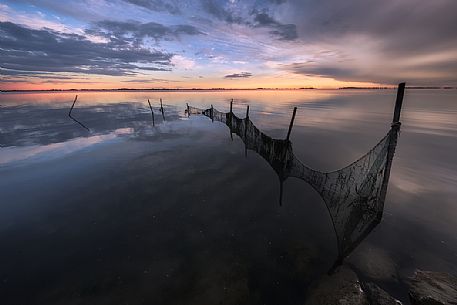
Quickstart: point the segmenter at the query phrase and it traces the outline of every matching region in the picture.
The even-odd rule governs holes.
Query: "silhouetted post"
[[[84,125],[84,124],[80,122],[76,119],[72,117],[71,113],[74,107],[78,97],[78,96],[77,94],[72,105],[69,111],[68,115],[73,121],[77,122],[77,123],[88,131],[90,132],[89,128]]]
[[[293,112],[293,113],[290,123],[287,135],[286,140],[289,141],[290,134],[293,126],[295,117],[296,115],[297,107],[294,107]]]
[[[71,113],[77,100],[78,96],[79,95],[76,95],[73,103],[69,111],[68,116],[71,117]]]
[[[150,102],[148,98],[148,102],[151,112],[152,118],[153,126],[155,126],[155,122],[153,110]]]
[[[400,122],[400,116],[401,110],[404,94],[405,87],[405,83],[403,82],[398,85],[396,101],[395,105],[393,121],[392,123],[395,124],[399,122]]]
[[[160,97],[160,104],[162,116],[163,117],[163,121],[165,121],[165,118],[164,111],[162,103],[162,99]]]
[[[233,99],[231,99],[230,106],[230,115],[233,111],[232,112],[233,109]]]
[[[190,111],[188,103],[186,103],[187,108],[187,112],[189,118],[190,116]]]
[[[391,168],[399,133],[401,124],[399,120],[400,118],[401,109],[403,100],[405,87],[405,83],[400,83],[398,86],[396,102],[395,104],[393,121],[389,133],[389,137],[388,150],[386,160],[384,175],[383,179],[378,203],[382,205],[382,209],[381,209],[377,216],[377,221],[380,222],[382,218],[383,212],[383,208],[387,191]]]
[[[247,105],[246,116],[247,121],[249,118],[249,105]]]
[[[211,118],[213,123],[214,121],[214,115],[213,117],[214,110],[213,106],[211,103],[211,108],[210,112]]]

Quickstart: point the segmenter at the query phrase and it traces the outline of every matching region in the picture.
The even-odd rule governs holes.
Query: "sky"
[[[194,0],[65,0],[0,0],[0,90],[50,89],[173,88],[335,88],[347,86],[390,86],[404,81],[413,86],[457,86],[457,0],[263,0]]]

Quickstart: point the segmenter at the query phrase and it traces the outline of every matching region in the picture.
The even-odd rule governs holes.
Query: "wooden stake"
[[[403,82],[398,85],[396,102],[395,105],[394,114],[392,123],[395,124],[400,122],[400,116],[402,105],[404,94],[405,87],[405,83]]]
[[[247,105],[246,115],[246,119],[249,119],[249,105]]]
[[[71,117],[71,113],[77,100],[78,96],[77,94],[72,105],[69,111],[68,116]]]
[[[211,111],[210,115],[212,120],[213,123],[214,121],[214,115],[213,117],[214,109],[212,103],[211,105]]]
[[[162,99],[160,98],[161,111],[163,119],[164,122],[165,120],[164,111],[162,103]]]
[[[188,103],[186,103],[187,108],[187,112],[189,118],[190,116],[190,112]]]
[[[233,98],[230,103],[230,113],[232,113],[233,105]]]
[[[78,97],[78,96],[77,94],[72,105],[69,111],[68,116],[74,121],[84,128],[88,131],[90,132],[89,128],[87,127],[82,123],[73,117],[72,117],[71,113],[74,107]]]
[[[287,135],[286,140],[289,141],[290,134],[293,126],[295,117],[296,115],[297,107],[294,107],[293,112],[293,113],[290,123]]]
[[[155,126],[155,122],[153,110],[150,102],[148,98],[148,102],[151,112],[152,118],[153,126]]]

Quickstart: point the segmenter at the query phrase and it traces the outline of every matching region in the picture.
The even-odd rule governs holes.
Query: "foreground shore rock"
[[[323,276],[320,280],[315,288],[311,290],[305,304],[308,305],[401,305],[401,302],[400,302],[391,296],[385,291],[374,283],[362,283],[354,271],[348,267],[343,265],[338,268],[333,274]]]
[[[311,292],[306,302],[306,305],[325,305],[329,304],[340,305],[369,305],[368,299],[363,291],[359,280],[356,274],[349,268],[345,266],[340,266],[334,274],[324,276],[319,282],[317,286]]]
[[[363,288],[367,296],[370,303],[370,305],[401,305],[402,303],[396,299],[394,298],[381,288],[375,284],[370,282],[369,283],[365,283],[363,284]]]
[[[425,271],[417,270],[411,281],[409,295],[412,305],[457,305],[457,278],[449,274],[445,273]]]

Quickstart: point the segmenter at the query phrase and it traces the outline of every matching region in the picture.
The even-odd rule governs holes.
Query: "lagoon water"
[[[230,100],[234,100],[234,113],[243,118],[249,104],[251,119],[260,130],[275,138],[286,137],[293,107],[299,107],[291,135],[295,154],[311,168],[328,171],[344,167],[369,151],[389,130],[395,98],[395,90],[313,90],[263,91],[136,92],[80,92],[72,115],[90,129],[86,130],[66,116],[76,94],[71,92],[37,93],[1,93],[0,98],[0,295],[1,304],[303,304],[310,290],[329,269],[337,256],[336,239],[326,207],[317,193],[303,181],[288,179],[284,185],[283,205],[278,206],[279,184],[275,172],[260,156],[249,150],[246,157],[243,141],[235,136],[232,141],[227,126],[202,116],[185,116],[186,105],[228,111]],[[417,269],[457,273],[457,90],[417,90],[407,89],[403,105],[401,131],[393,162],[382,221],[345,261],[361,278],[374,282],[408,305],[406,280]],[[148,98],[153,106],[156,127],[152,126]],[[159,97],[164,101],[164,119],[159,111]]]

